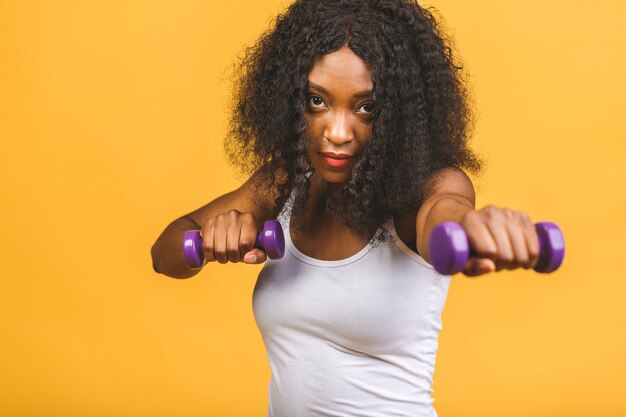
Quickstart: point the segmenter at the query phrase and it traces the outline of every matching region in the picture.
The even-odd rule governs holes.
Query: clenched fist
[[[254,245],[257,235],[257,228],[255,216],[250,213],[242,213],[237,210],[233,209],[226,213],[207,219],[200,232],[203,242],[205,258],[206,262],[216,261],[223,264],[229,262],[244,262],[250,264],[257,264],[265,262],[267,258],[266,252],[259,248],[255,248]]]
[[[519,268],[532,269],[536,264],[539,257],[539,239],[534,225],[527,214],[522,211],[516,211],[506,208],[500,208],[489,205],[479,210],[471,210],[465,214],[460,223],[467,236],[472,253],[461,272],[468,276],[476,276],[504,269],[514,269]]]

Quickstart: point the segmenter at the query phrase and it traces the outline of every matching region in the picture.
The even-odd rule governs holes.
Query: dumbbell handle
[[[430,237],[429,246],[432,264],[439,273],[446,275],[451,275],[461,271],[470,256],[476,255],[469,247],[469,243],[465,231],[458,223],[450,222],[443,222],[434,227]],[[538,262],[533,270],[543,273],[549,273],[558,269],[564,259],[565,247],[564,238],[561,230],[556,224],[549,222],[539,222],[534,225],[539,238],[540,253]]]
[[[258,234],[253,247],[259,248],[265,251],[270,259],[278,259],[283,257],[285,248],[284,234],[280,223],[276,220],[269,220],[265,222],[263,229]],[[190,230],[185,232],[183,239],[183,251],[186,262],[191,269],[199,269],[203,267],[205,259],[203,241],[199,230]]]

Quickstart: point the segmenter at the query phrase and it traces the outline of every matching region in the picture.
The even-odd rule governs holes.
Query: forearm
[[[449,197],[442,197],[433,204],[422,219],[418,216],[417,229],[417,247],[420,254],[427,262],[431,263],[429,248],[429,239],[432,231],[437,224],[444,222],[452,222],[461,223],[461,221],[468,211],[476,210],[472,202],[461,196],[451,196]]]
[[[151,248],[151,254],[153,263],[153,267],[156,272],[175,278],[189,278],[197,274],[200,270],[195,270],[188,267],[183,254],[183,237],[186,230],[200,229],[192,220],[183,217],[173,222],[164,230]]]

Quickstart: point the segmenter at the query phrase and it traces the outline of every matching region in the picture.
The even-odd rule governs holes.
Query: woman
[[[475,276],[504,269],[531,268],[538,262],[539,243],[533,224],[524,212],[489,206],[476,211],[474,188],[465,171],[480,174],[481,162],[467,145],[472,119],[461,69],[431,13],[409,0],[297,0],[242,58],[226,146],[228,156],[250,177],[241,187],[170,223],[151,249],[156,272],[183,279],[199,272],[188,268],[181,252],[184,231],[201,228],[206,261],[260,263],[267,261],[263,250],[251,247],[265,219],[279,218],[285,231],[287,250],[284,258],[267,262],[257,280],[253,298],[254,314],[266,347],[272,371],[268,416],[436,416],[430,395],[441,315],[451,277],[438,274],[430,264],[428,240],[433,227],[444,220],[461,223],[477,256],[467,261],[463,274]]]

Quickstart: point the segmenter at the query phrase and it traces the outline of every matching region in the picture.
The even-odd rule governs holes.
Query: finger
[[[267,256],[265,252],[262,250],[258,248],[254,248],[254,249],[246,253],[245,254],[243,258],[244,262],[250,264],[259,264],[264,262],[267,260]]]
[[[462,273],[469,277],[474,277],[490,273],[496,271],[496,266],[492,259],[484,258],[470,258],[463,268]]]
[[[496,265],[496,271],[499,271],[510,266],[514,259],[508,231],[504,221],[498,220],[500,221],[493,221],[488,224],[489,229],[497,245],[497,252],[495,261]]]
[[[236,263],[240,261],[242,257],[239,245],[241,229],[241,224],[237,223],[230,223],[230,227],[228,228],[226,242],[226,248],[228,261]]]
[[[256,240],[257,234],[257,227],[253,215],[243,217],[243,221],[240,234],[239,241],[239,245],[241,253],[245,254],[253,249]]]
[[[488,258],[495,261],[497,252],[497,246],[493,237],[486,224],[477,216],[470,216],[466,221],[464,227],[470,247],[474,253],[471,257],[484,258]]]
[[[203,246],[205,257],[205,262],[210,262],[215,261],[214,249],[214,245],[215,225],[214,221],[208,221],[202,229],[200,233],[203,240]]]
[[[515,269],[528,263],[528,253],[526,239],[524,235],[523,228],[521,224],[517,222],[508,222],[507,227],[510,241],[513,253],[513,261],[507,267],[507,269]]]
[[[228,257],[226,251],[227,225],[227,223],[223,215],[217,217],[215,228],[214,237],[214,252],[215,258],[218,262],[223,264],[228,262]]]
[[[539,238],[534,225],[531,221],[529,217],[524,220],[525,226],[523,231],[525,238],[528,251],[529,258],[527,263],[524,267],[528,269],[534,268],[539,260],[540,252]]]

